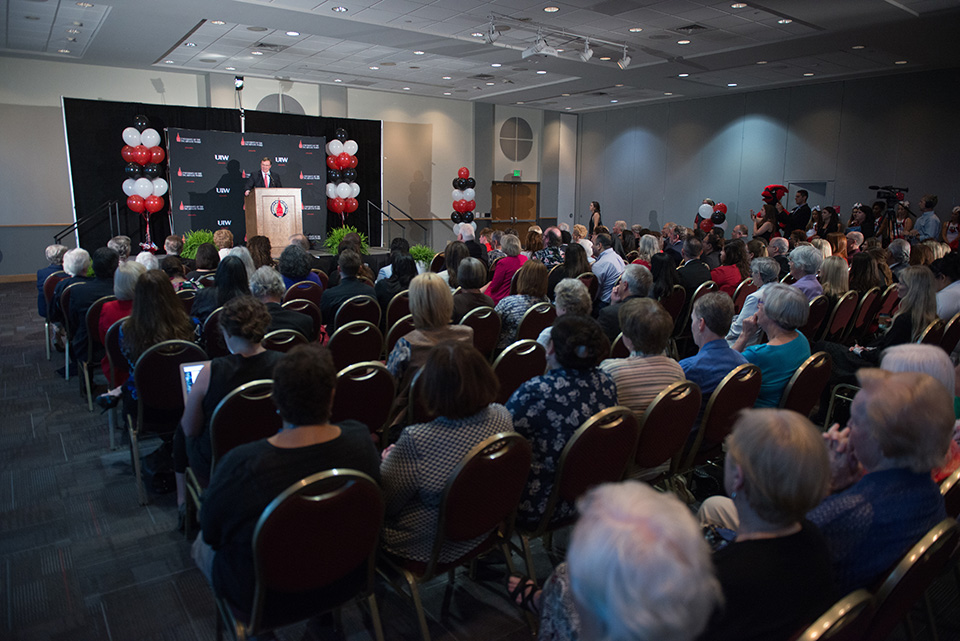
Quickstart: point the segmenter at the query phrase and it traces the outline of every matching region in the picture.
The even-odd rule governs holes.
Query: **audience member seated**
[[[98,337],[101,344],[105,344],[106,334],[110,327],[116,322],[128,316],[132,313],[134,295],[138,278],[147,271],[142,264],[133,261],[129,261],[119,265],[114,275],[114,285],[113,294],[117,300],[106,302],[101,309],[98,325]],[[109,360],[105,353],[101,361],[102,373],[110,381]],[[115,373],[115,379],[119,385],[126,380],[127,372],[125,367]],[[98,400],[98,404],[108,403],[109,399]],[[116,392],[116,398],[120,393],[120,387]]]
[[[303,234],[293,234],[288,239],[288,245],[296,245],[306,252],[309,260],[311,269],[323,269],[321,260],[312,254],[310,253],[311,245],[310,240]],[[268,242],[267,249],[267,256],[270,256],[270,246]]]
[[[247,273],[248,281],[256,269],[251,255],[249,251],[246,247],[239,246],[235,246],[228,251],[227,256],[233,256],[241,260]]]
[[[662,229],[662,244],[663,252],[670,255],[676,265],[680,265],[684,260],[682,253],[684,229],[676,223],[672,222],[667,222]]]
[[[383,269],[391,268],[388,277],[376,282],[374,292],[384,316],[384,324],[386,323],[385,316],[390,303],[396,295],[409,288],[411,282],[418,272],[416,262],[409,253],[395,252],[392,256],[392,263]],[[384,328],[389,331],[389,326]]]
[[[293,244],[286,247],[282,252],[278,262],[278,270],[284,279],[284,283],[287,288],[298,282],[309,281],[322,286],[322,283],[317,275],[311,271],[310,255],[298,245]]]
[[[205,275],[214,273],[219,265],[220,259],[217,249],[212,243],[203,243],[197,247],[194,263],[194,269],[186,275],[188,280],[195,281]]]
[[[433,548],[439,510],[445,487],[454,470],[473,447],[495,434],[513,431],[511,417],[506,408],[494,402],[499,384],[488,362],[468,341],[444,341],[428,352],[421,374],[423,404],[428,412],[437,417],[426,423],[409,425],[401,433],[398,441],[384,450],[381,471],[386,508],[385,523],[381,541],[386,552],[411,560],[425,562],[429,560]],[[439,562],[451,562],[469,551],[483,539],[485,535],[477,539],[445,543],[440,553]],[[433,274],[430,289],[442,288],[450,296],[444,283]],[[413,287],[423,278],[425,274],[414,280]],[[449,308],[444,318],[449,318]]]
[[[323,319],[326,325],[328,334],[332,336],[337,329],[336,320],[336,313],[344,302],[355,296],[362,295],[374,298],[376,291],[357,278],[362,263],[360,254],[352,250],[343,250],[338,259],[338,271],[340,275],[340,280],[339,284],[323,291],[321,298],[321,310]]]
[[[778,237],[771,240],[768,246],[768,257],[773,258],[777,263],[780,268],[780,273],[781,277],[786,275],[789,271],[789,262],[787,256],[790,250],[789,242],[786,238]]]
[[[183,290],[197,290],[199,286],[193,281],[186,280],[184,266],[180,258],[174,255],[164,256],[160,264],[160,268],[169,278],[172,286],[175,292]]]
[[[175,256],[179,257],[185,270],[193,270],[193,261],[182,256],[181,255],[184,242],[182,237],[174,235],[169,235],[164,241],[164,248],[165,256]]]
[[[631,299],[648,297],[653,285],[653,277],[649,269],[641,265],[635,264],[626,265],[623,273],[611,293],[611,305],[603,308],[599,311],[598,321],[606,336],[612,343],[620,333],[619,310],[624,302]]]
[[[68,277],[58,282],[54,290],[49,312],[49,317],[52,322],[61,323],[64,319],[60,304],[61,295],[64,289],[75,283],[85,283],[91,281],[92,277],[88,276],[91,260],[89,253],[81,247],[67,251],[64,255],[63,268]]]
[[[527,260],[526,256],[521,255],[521,247],[519,239],[515,236],[504,234],[501,239],[501,247],[506,256],[497,261],[491,281],[483,291],[496,303],[510,295],[511,281],[514,275],[523,265]]]
[[[568,278],[561,281],[557,286],[556,291],[555,306],[557,318],[567,315],[577,315],[590,316],[592,308],[592,303],[586,285],[578,279]],[[551,339],[552,327],[546,327],[541,332],[536,340],[547,349]],[[611,342],[607,341],[608,349]]]
[[[105,247],[101,247],[94,252],[92,263],[95,278],[78,285],[71,290],[69,306],[70,325],[74,332],[74,337],[71,345],[72,355],[78,362],[86,357],[88,333],[86,323],[86,316],[87,312],[94,302],[103,297],[113,295],[114,291],[114,274],[118,266],[118,255],[115,250]]]
[[[410,245],[406,239],[401,237],[396,237],[391,240],[390,247],[390,255],[391,263],[381,268],[378,273],[375,282],[379,283],[382,280],[388,278],[392,275],[392,263],[397,255],[409,254]]]
[[[837,256],[843,259],[846,264],[849,260],[847,252],[847,242],[846,235],[841,232],[835,232],[827,235],[827,242],[830,244],[832,256]]]
[[[228,254],[230,249],[234,247],[233,240],[233,234],[229,229],[221,228],[214,232],[213,237],[213,243],[217,248],[220,259],[223,260]]]
[[[725,490],[732,499],[711,496],[701,507],[700,516],[703,525],[713,525],[713,513],[719,510],[736,513],[738,520],[734,540],[714,554],[714,561],[723,591],[725,606],[717,611],[703,638],[715,641],[786,639],[815,620],[840,595],[834,592],[830,558],[824,538],[816,527],[804,518],[807,512],[819,504],[830,490],[830,463],[821,433],[806,419],[790,410],[748,410],[741,414],[727,440],[724,480]],[[729,518],[718,520],[729,525]]]
[[[543,249],[543,243],[542,234],[539,228],[535,229],[531,226],[527,231],[526,239],[522,253],[525,256],[529,259],[537,252]]]
[[[564,263],[564,248],[562,244],[562,236],[558,227],[551,227],[545,230],[544,235],[545,247],[534,254],[533,258],[542,262],[549,269]]]
[[[595,487],[577,502],[581,516],[573,530],[566,562],[560,564],[547,581],[541,594],[531,580],[524,583],[520,577],[511,577],[508,586],[514,599],[534,612],[540,611],[539,639],[562,640],[583,639],[691,641],[698,638],[713,613],[722,603],[722,594],[702,533],[686,506],[669,493],[661,493],[640,482],[628,481]]]
[[[674,286],[681,284],[675,262],[671,255],[663,252],[652,255],[651,261],[651,272],[653,280],[653,286],[651,291],[649,297],[655,300],[661,300],[666,296],[672,293]]]
[[[732,240],[724,245],[721,255],[721,266],[710,271],[710,276],[709,280],[713,280],[718,286],[720,290],[732,298],[738,285],[744,280],[750,276],[750,262],[746,244],[741,240]]]
[[[639,238],[637,249],[638,256],[632,263],[647,267],[648,269],[652,269],[652,258],[660,252],[660,242],[658,238],[651,234],[645,234]]]
[[[656,301],[649,299],[631,299],[622,304],[619,314],[624,343],[631,353],[628,358],[604,360],[599,367],[616,382],[618,403],[631,409],[640,419],[648,406],[663,389],[675,382],[684,380],[683,370],[676,361],[664,355],[674,323],[668,312]]]
[[[901,272],[910,265],[911,247],[910,243],[904,239],[895,239],[887,248],[890,255],[888,265],[893,275],[894,283],[898,280]]]
[[[212,312],[237,296],[245,295],[250,293],[247,271],[240,259],[233,256],[227,256],[219,264],[215,274],[215,282],[214,286],[204,288],[197,293],[190,314],[203,324]]]
[[[518,508],[518,522],[527,527],[535,527],[546,511],[561,453],[576,430],[593,415],[617,404],[617,388],[611,377],[596,366],[608,350],[608,342],[596,322],[587,315],[568,314],[558,318],[551,329],[551,338],[547,345],[548,373],[526,381],[514,392],[506,406],[513,419],[514,429],[530,441],[533,448],[533,457],[527,483]],[[575,505],[560,500],[556,505],[554,515],[555,519],[564,519],[575,514]],[[564,283],[571,282],[583,287],[579,281],[568,279]]]
[[[723,292],[713,292],[700,297],[695,303],[691,315],[691,330],[693,339],[699,350],[697,354],[679,362],[686,379],[699,385],[702,397],[701,413],[705,408],[711,395],[724,377],[737,367],[747,362],[741,353],[731,348],[724,338],[729,331],[734,311],[733,300]]]
[[[555,270],[551,269],[548,274],[548,292],[555,291],[557,283],[566,278],[577,278],[582,274],[591,272],[591,266],[586,252],[579,243],[574,242],[569,244],[565,250],[561,268]]]
[[[769,285],[760,300],[756,314],[743,320],[741,337],[733,344],[733,349],[742,352],[747,361],[759,367],[761,371],[761,388],[755,407],[776,407],[789,380],[802,363],[811,355],[809,341],[797,330],[807,322],[809,314],[809,304],[799,289],[778,283]],[[755,334],[758,328],[766,332],[767,342],[746,347],[749,338]]]
[[[517,333],[521,320],[528,309],[541,302],[549,302],[546,296],[547,290],[548,272],[546,267],[538,261],[530,260],[522,267],[516,277],[516,294],[509,295],[498,302],[495,308],[501,319],[501,332],[496,348],[499,352],[517,340]]]
[[[63,245],[56,244],[47,246],[45,253],[45,257],[49,265],[37,271],[38,307],[38,314],[45,319],[47,315],[47,308],[43,288],[46,278],[55,273],[63,270],[63,259],[69,248]]]
[[[696,237],[691,236],[682,243],[681,255],[682,260],[676,270],[681,284],[686,292],[686,300],[689,302],[698,287],[705,282],[711,280],[711,273],[709,267],[700,258],[702,251],[702,244]]]
[[[476,226],[475,222],[465,222],[454,226],[454,233],[456,233],[459,241],[463,242],[469,252],[469,256],[480,260],[486,264],[488,251],[485,245],[475,240]]]
[[[447,283],[452,291],[456,290],[459,285],[457,278],[457,270],[461,261],[465,258],[470,257],[469,251],[463,242],[456,240],[448,243],[444,251],[444,270],[438,274],[444,282]]]
[[[261,235],[257,235],[249,238],[246,245],[253,261],[256,270],[263,266],[275,267],[275,262],[272,257],[272,246],[269,238]]]
[[[778,264],[773,258],[758,258],[751,261],[751,275],[754,285],[758,285],[758,290],[750,294],[746,298],[739,314],[733,319],[730,329],[726,335],[726,339],[729,345],[733,346],[742,333],[742,325],[744,320],[755,315],[764,292],[768,286],[779,282],[780,273]],[[760,342],[761,333],[758,329],[753,335],[746,338],[745,345],[749,346]]]
[[[119,262],[124,262],[129,259],[131,252],[132,245],[131,240],[128,236],[123,235],[119,235],[110,239],[107,243],[107,247],[117,252]]]
[[[625,261],[614,251],[612,239],[609,234],[599,233],[594,242],[594,250],[596,254],[596,260],[592,266],[592,271],[597,277],[599,281],[599,308],[610,304],[612,289],[625,268]]]
[[[159,260],[154,254],[148,251],[142,251],[137,254],[135,261],[143,266],[148,270],[155,270],[160,268]]]
[[[851,258],[848,276],[848,285],[850,290],[857,291],[861,299],[873,287],[879,287],[882,293],[886,284],[875,257],[870,252],[858,252]]]
[[[804,245],[798,247],[791,251],[788,257],[788,264],[790,268],[790,274],[796,281],[791,285],[803,293],[808,302],[823,294],[823,289],[816,277],[824,258],[820,250],[812,246]]]
[[[823,293],[832,309],[843,295],[849,291],[849,283],[848,268],[846,260],[839,256],[830,256],[824,260],[819,271],[819,281],[823,289]]]
[[[255,575],[252,542],[255,527],[264,509],[282,492],[302,479],[319,472],[336,468],[358,470],[379,481],[377,454],[366,427],[355,421],[346,420],[337,425],[329,424],[329,418],[336,378],[336,370],[328,349],[315,344],[299,346],[282,356],[274,371],[273,400],[283,421],[282,431],[267,439],[239,446],[229,452],[218,464],[209,486],[204,493],[203,508],[200,513],[202,533],[193,544],[193,557],[217,594],[245,613],[252,612]],[[301,599],[291,599],[291,605],[300,605]]]
[[[711,271],[721,266],[721,253],[725,245],[725,241],[722,235],[722,230],[714,229],[703,237],[702,242],[701,260],[706,264]]]
[[[271,267],[263,266],[255,271],[250,281],[250,293],[264,305],[271,319],[266,332],[284,329],[296,330],[309,340],[313,339],[315,332],[312,318],[304,313],[282,308],[282,300],[286,289],[279,273]]]
[[[476,308],[485,306],[494,307],[493,299],[480,291],[486,281],[487,275],[485,263],[478,259],[469,257],[462,260],[458,268],[457,280],[460,288],[453,296],[453,310],[452,319],[453,323],[459,323],[465,314]]]
[[[952,252],[945,257],[935,260],[930,266],[935,279],[937,310],[937,315],[945,321],[949,321],[953,316],[960,312],[960,253]]]
[[[503,257],[506,255],[501,248],[501,241],[504,234],[501,230],[496,230],[491,233],[490,239],[491,246],[487,253],[487,265],[490,266],[498,259]]]

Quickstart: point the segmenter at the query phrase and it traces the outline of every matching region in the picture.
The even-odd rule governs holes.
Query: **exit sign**
[[[516,169],[514,170],[513,171],[513,177],[516,178],[521,178],[521,170],[517,169]]]

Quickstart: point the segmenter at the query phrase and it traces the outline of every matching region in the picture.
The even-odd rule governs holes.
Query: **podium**
[[[302,205],[300,188],[254,188],[245,198],[245,218],[247,239],[257,234],[268,237],[273,248],[282,248],[286,246],[291,235],[302,233]]]

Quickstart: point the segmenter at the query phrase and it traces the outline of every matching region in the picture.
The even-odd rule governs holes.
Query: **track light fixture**
[[[631,61],[631,57],[627,55],[627,50],[625,46],[623,52],[623,56],[617,63],[621,70],[625,70],[629,65]]]
[[[559,53],[556,48],[549,46],[546,42],[542,34],[539,30],[535,43],[526,49],[521,53],[522,59],[524,59],[536,55],[559,57]]]
[[[542,56],[561,57],[560,50],[547,44],[546,38],[551,38],[564,43],[568,53],[564,53],[562,57],[587,62],[593,58],[595,52],[590,43],[614,50],[623,48],[623,55],[617,65],[622,69],[626,69],[631,62],[631,58],[627,53],[628,44],[623,41],[612,41],[525,19],[519,19],[512,16],[491,12],[487,17],[489,22],[487,28],[482,32],[478,30],[471,35],[482,37],[490,45],[502,35],[501,29],[516,29],[510,35],[509,42],[500,46],[521,51],[522,59],[537,55]],[[536,37],[534,43],[524,49],[517,42],[522,42],[525,37],[520,33],[530,33],[536,30]],[[610,60],[610,56],[604,56],[605,60]],[[582,40],[582,50],[579,46]]]
[[[487,44],[491,44],[501,37],[501,33],[496,27],[492,19],[487,30],[484,35],[484,39]]]
[[[592,49],[590,48],[589,39],[585,40],[584,48],[582,52],[578,52],[578,56],[582,62],[586,62],[592,57],[594,53]]]

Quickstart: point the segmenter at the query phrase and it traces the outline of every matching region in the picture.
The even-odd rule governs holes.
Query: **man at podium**
[[[256,188],[279,188],[283,186],[278,175],[271,173],[271,161],[269,157],[265,157],[261,159],[259,172],[255,172],[248,178],[245,196],[249,194],[251,189]]]

